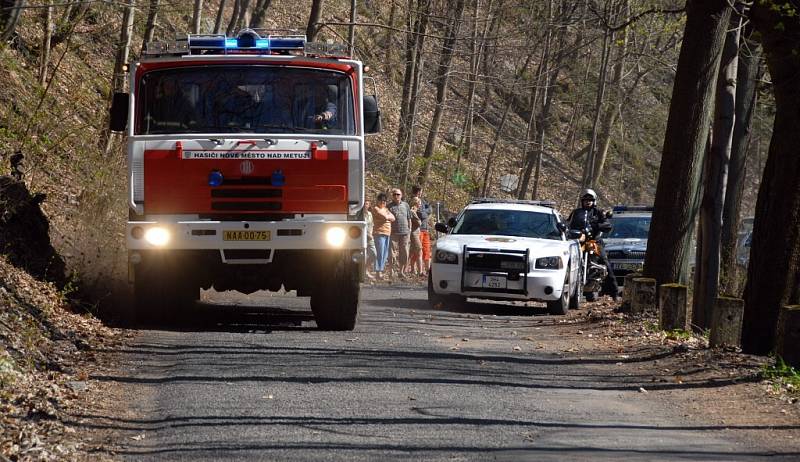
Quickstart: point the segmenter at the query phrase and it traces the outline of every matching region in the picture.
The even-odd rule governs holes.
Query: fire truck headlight
[[[345,241],[346,233],[344,229],[336,227],[328,229],[326,233],[326,239],[329,245],[333,247],[342,247]]]
[[[153,227],[146,230],[144,236],[145,240],[150,244],[157,247],[161,247],[166,245],[170,240],[170,233],[167,229],[159,227]]]

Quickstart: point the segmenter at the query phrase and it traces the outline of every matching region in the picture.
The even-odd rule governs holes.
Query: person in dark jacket
[[[581,207],[574,209],[568,218],[569,228],[582,231],[588,234],[600,242],[600,259],[607,269],[607,275],[603,285],[603,292],[611,296],[614,301],[618,300],[619,293],[619,289],[611,266],[606,255],[605,250],[600,237],[601,233],[610,229],[610,224],[607,219],[606,213],[596,207],[597,195],[592,189],[585,189],[581,195]]]

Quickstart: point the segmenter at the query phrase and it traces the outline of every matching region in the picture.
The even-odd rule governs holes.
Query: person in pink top
[[[382,280],[389,253],[389,249],[391,230],[391,223],[395,221],[395,217],[387,207],[387,196],[384,192],[377,195],[375,207],[374,205],[372,209],[373,225],[373,234],[376,250],[375,270],[377,279]]]

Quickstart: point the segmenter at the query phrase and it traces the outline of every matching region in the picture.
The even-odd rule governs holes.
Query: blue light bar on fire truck
[[[340,44],[331,44],[311,42],[306,42],[306,35],[270,35],[263,37],[251,29],[244,29],[234,38],[230,38],[222,34],[188,34],[170,42],[149,42],[144,53],[149,56],[166,55],[230,54],[280,54],[301,55],[325,57],[348,57],[347,46]]]

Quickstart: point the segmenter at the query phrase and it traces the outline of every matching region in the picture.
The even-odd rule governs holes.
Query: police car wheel
[[[567,313],[569,306],[570,293],[569,286],[569,272],[568,270],[565,279],[561,297],[557,300],[553,301],[547,301],[547,306],[549,314],[554,315],[564,315]]]
[[[580,293],[581,292],[580,288],[580,284],[577,280],[574,283],[574,288],[571,292],[569,300],[569,309],[576,310],[580,309],[581,296]],[[568,272],[569,274],[569,267]]]

